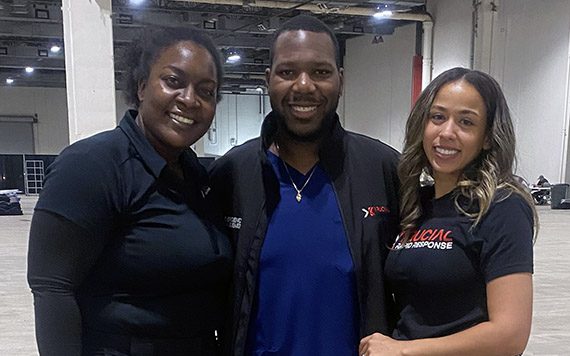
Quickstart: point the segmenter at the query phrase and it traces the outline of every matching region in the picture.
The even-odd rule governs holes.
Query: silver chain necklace
[[[283,164],[283,165],[292,184],[292,185],[296,191],[297,192],[296,197],[297,202],[300,203],[302,199],[302,194],[301,194],[303,190],[307,185],[312,177],[314,172],[315,172],[316,165],[313,167],[309,176],[304,183],[301,188],[298,188],[293,179],[289,171],[286,163],[282,160]]]
[[[286,162],[280,157],[291,183],[293,187],[296,191],[297,192],[296,197],[297,202],[300,203],[302,199],[302,192],[307,185],[311,179],[315,170],[316,166],[316,165],[313,167],[309,176],[304,183],[301,188],[298,188],[291,175],[288,169]],[[280,148],[277,142],[274,143],[278,153],[280,153]]]

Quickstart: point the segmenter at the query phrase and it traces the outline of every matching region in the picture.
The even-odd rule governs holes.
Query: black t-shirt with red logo
[[[389,287],[393,293],[399,312],[399,319],[392,336],[397,339],[414,339],[444,336],[455,333],[487,320],[486,284],[497,277],[520,272],[533,272],[533,217],[531,209],[523,198],[514,193],[507,196],[504,191],[498,192],[488,212],[477,226],[472,229],[473,220],[462,213],[455,207],[455,191],[437,199],[432,197],[425,199],[424,207],[425,217],[410,241],[402,245],[397,242],[387,259],[385,269]],[[461,206],[468,211],[473,210],[465,202],[459,199]]]

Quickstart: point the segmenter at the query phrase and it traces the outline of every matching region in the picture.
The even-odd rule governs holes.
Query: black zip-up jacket
[[[390,317],[392,301],[384,288],[383,269],[389,246],[398,233],[398,193],[399,183],[396,170],[398,158],[398,151],[377,140],[344,130],[335,114],[335,122],[328,136],[322,143],[319,154],[320,163],[331,179],[340,207],[355,271],[360,319],[360,337],[376,332],[390,333],[394,319]],[[244,354],[252,309],[256,293],[260,254],[270,218],[279,200],[279,183],[267,156],[267,151],[277,131],[276,113],[272,112],[264,119],[260,138],[254,139],[234,148],[210,166],[211,190],[209,194],[211,202],[219,208],[235,250],[235,265],[233,285],[233,322],[229,338],[231,354],[240,356]]]

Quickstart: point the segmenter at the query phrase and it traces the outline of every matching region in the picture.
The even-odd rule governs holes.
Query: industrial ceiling
[[[376,34],[377,44],[381,45],[381,36],[388,36],[393,33],[395,28],[421,19],[425,14],[425,0],[391,1],[313,1],[291,0],[284,1],[250,0],[113,0],[113,29],[115,58],[119,58],[125,47],[145,26],[166,24],[190,25],[206,29],[210,34],[226,58],[231,54],[239,54],[242,59],[234,63],[225,63],[225,75],[224,92],[241,93],[264,85],[263,74],[269,62],[269,47],[273,33],[286,19],[301,13],[311,13],[327,23],[336,32],[342,50],[347,39],[365,34]],[[0,86],[10,85],[40,87],[65,87],[65,68],[61,0],[0,0]],[[123,69],[118,60],[115,69],[116,85],[120,88]],[[391,10],[393,15],[378,19],[372,15],[380,10]],[[26,67],[34,68],[33,73],[25,72]],[[60,48],[59,52],[51,50],[54,45]]]

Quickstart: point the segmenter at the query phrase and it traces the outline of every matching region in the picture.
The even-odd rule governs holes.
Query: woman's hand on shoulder
[[[360,340],[359,351],[359,356],[405,356],[404,349],[409,341],[402,341],[396,340],[392,338],[379,333],[374,333]]]

